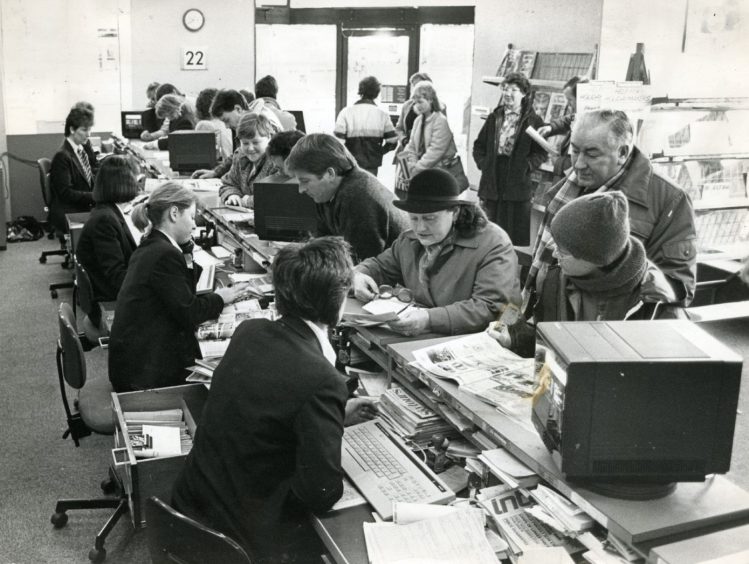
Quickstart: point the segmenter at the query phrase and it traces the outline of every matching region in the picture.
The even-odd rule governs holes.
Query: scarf
[[[429,280],[431,271],[435,264],[443,249],[451,247],[454,243],[456,236],[454,226],[446,237],[440,242],[424,248],[424,252],[419,259],[418,270],[418,278],[421,284],[428,289]]]
[[[522,303],[521,310],[528,317],[534,308],[537,299],[536,288],[543,283],[549,267],[557,262],[553,255],[556,246],[550,231],[551,222],[562,206],[585,193],[585,189],[576,183],[576,175],[573,171],[569,176],[561,181],[547,192],[551,199],[546,205],[546,211],[540,226],[533,251],[533,259],[522,292]],[[628,171],[632,161],[631,156],[616,174],[594,192],[604,192],[614,188],[616,184]]]

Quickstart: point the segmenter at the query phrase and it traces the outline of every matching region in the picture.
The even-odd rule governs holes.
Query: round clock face
[[[183,23],[186,29],[190,31],[196,31],[200,30],[203,26],[205,22],[205,18],[203,14],[200,10],[196,9],[188,9],[183,16]]]

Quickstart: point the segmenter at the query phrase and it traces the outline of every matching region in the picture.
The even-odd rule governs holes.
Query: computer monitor
[[[306,133],[306,129],[303,111],[299,110],[289,110],[289,112],[295,117],[296,121],[296,129],[302,132]]]
[[[317,222],[316,208],[314,202],[309,196],[299,193],[297,183],[258,182],[254,183],[254,216],[255,230],[259,238],[265,240],[288,241],[297,241],[305,239],[316,230]]]
[[[212,169],[216,164],[216,136],[214,131],[179,131],[169,132],[168,141],[170,168],[174,171],[181,173],[191,173],[199,169]]]
[[[703,481],[708,474],[728,472],[730,465],[743,359],[692,322],[684,320],[658,321],[544,322],[537,324],[537,350],[545,353],[545,361],[539,375],[543,392],[535,400],[532,416],[533,423],[567,480],[590,483],[666,484],[682,481]]]
[[[139,139],[141,134],[145,129],[143,121],[143,111],[134,110],[132,111],[121,111],[121,128],[123,137],[130,139]]]

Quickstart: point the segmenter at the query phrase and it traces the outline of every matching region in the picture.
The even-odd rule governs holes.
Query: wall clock
[[[196,32],[204,26],[205,20],[204,14],[198,9],[193,8],[185,11],[182,19],[184,27],[191,32]]]

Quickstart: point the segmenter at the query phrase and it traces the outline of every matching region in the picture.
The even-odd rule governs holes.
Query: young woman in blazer
[[[141,231],[132,223],[131,214],[132,207],[131,202],[141,191],[136,177],[137,167],[127,156],[113,155],[103,160],[95,182],[93,197],[96,204],[80,235],[76,249],[76,257],[88,273],[94,292],[94,296],[97,301],[115,301],[126,275],[129,261],[141,238]]]
[[[115,391],[119,392],[183,384],[188,373],[186,369],[201,354],[194,333],[198,324],[218,317],[225,303],[232,303],[244,289],[244,285],[221,288],[210,294],[196,295],[195,288],[201,270],[192,260],[192,245],[191,236],[196,208],[196,197],[190,190],[172,182],[167,182],[155,190],[145,203],[138,204],[132,212],[135,224],[142,223],[146,217],[152,228],[131,257],[128,270],[118,296],[115,317],[110,336],[109,361],[109,377]]]

